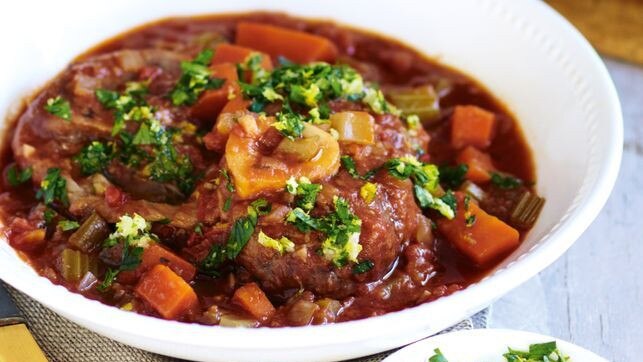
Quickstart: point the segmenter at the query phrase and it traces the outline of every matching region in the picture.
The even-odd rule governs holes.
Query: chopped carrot
[[[332,63],[336,58],[338,51],[335,45],[329,40],[323,37],[300,31],[269,25],[247,22],[241,22],[237,24],[236,42],[237,44],[268,53],[273,57],[282,56],[292,61],[299,63],[308,63],[314,61],[324,61]]]
[[[212,62],[213,65],[225,63],[236,63],[234,64],[244,63],[252,53],[258,53],[261,57],[261,67],[267,70],[272,70],[273,68],[272,62],[269,55],[241,46],[227,43],[223,43],[216,46]]]
[[[273,316],[276,310],[265,294],[255,282],[246,284],[236,290],[232,298],[233,302],[240,306],[251,315],[261,321],[264,322]]]
[[[456,192],[457,210],[455,218],[451,220],[442,218],[437,221],[438,229],[455,247],[478,265],[483,266],[507,254],[519,245],[519,232],[494,216],[490,215],[480,208],[471,198],[468,202],[468,208],[465,204],[465,197],[464,193]]]
[[[146,271],[159,264],[162,264],[166,265],[185,280],[188,282],[192,280],[196,273],[196,268],[190,263],[169,250],[158,244],[152,244],[143,251],[141,263],[137,269],[142,272]]]
[[[468,165],[468,170],[466,174],[466,178],[472,181],[481,183],[489,181],[491,177],[489,173],[496,171],[491,158],[487,153],[482,152],[471,146],[466,146],[459,154],[456,159],[457,163],[462,163]]]
[[[192,116],[205,120],[214,120],[229,99],[241,96],[239,87],[237,83],[238,79],[236,66],[231,63],[223,63],[210,66],[213,72],[213,77],[222,78],[226,82],[219,88],[206,91],[199,99],[192,109]]]
[[[495,122],[495,116],[494,114],[479,107],[471,105],[465,106],[456,106],[451,119],[452,122],[451,139],[452,146],[457,149],[469,146],[474,146],[480,149],[484,149],[490,145],[492,140]]]
[[[176,319],[197,308],[199,302],[196,294],[190,285],[168,267],[162,264],[158,264],[143,275],[135,289],[135,293],[150,305],[165,319]]]

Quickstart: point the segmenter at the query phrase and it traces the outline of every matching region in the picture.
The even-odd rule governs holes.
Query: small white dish
[[[37,275],[4,240],[0,239],[0,278],[68,319],[110,338],[142,349],[186,359],[213,361],[323,361],[347,359],[379,352],[407,344],[435,333],[475,313],[545,268],[567,250],[596,217],[612,190],[620,165],[623,141],[622,115],[616,91],[602,61],[583,37],[565,20],[541,1],[529,0],[413,0],[398,2],[374,0],[287,0],[268,2],[259,0],[209,1],[195,0],[85,1],[44,2],[32,0],[0,3],[0,33],[5,34],[0,64],[0,113],[5,114],[23,96],[51,79],[74,57],[102,40],[145,22],[167,16],[264,10],[281,11],[304,17],[325,18],[399,39],[425,53],[476,78],[509,107],[519,121],[535,158],[538,180],[537,189],[547,200],[540,218],[521,246],[483,280],[453,295],[402,311],[356,321],[324,326],[288,328],[232,329],[167,321],[126,312],[74,294]]]
[[[430,357],[434,355],[434,351],[437,347],[450,362],[506,362],[502,355],[508,351],[508,347],[519,350],[528,350],[529,344],[545,343],[555,341],[559,350],[564,354],[570,357],[571,362],[608,362],[607,360],[577,345],[552,337],[529,332],[503,329],[475,329],[448,333],[428,338],[405,347],[387,357],[381,362],[427,362]]]

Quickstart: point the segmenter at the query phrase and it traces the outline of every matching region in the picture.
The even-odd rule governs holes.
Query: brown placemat
[[[151,353],[128,346],[99,335],[68,320],[51,311],[41,304],[1,281],[8,290],[14,301],[23,314],[34,337],[45,354],[51,362],[172,362],[181,360]],[[454,326],[442,332],[487,327],[488,310],[484,310],[471,318],[466,319]],[[352,360],[352,362],[379,362],[394,351],[388,351],[375,355]]]

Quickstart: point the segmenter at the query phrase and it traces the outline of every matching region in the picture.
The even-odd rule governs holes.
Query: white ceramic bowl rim
[[[233,329],[180,323],[128,313],[72,293],[38,276],[26,265],[21,270],[0,268],[0,278],[67,318],[107,336],[143,348],[170,355],[196,358],[190,351],[190,346],[202,348],[221,346],[226,348],[250,351],[289,349],[293,351],[333,344],[347,346],[353,343],[363,343],[360,352],[348,350],[333,352],[335,356],[351,357],[388,349],[424,336],[438,328],[444,328],[482,309],[496,298],[522,283],[553,262],[575,241],[594,219],[606,201],[615,182],[621,159],[623,134],[621,109],[613,84],[600,58],[582,36],[561,17],[546,5],[538,1],[517,0],[514,4],[503,4],[494,0],[480,0],[488,6],[524,7],[535,13],[548,18],[561,31],[569,34],[579,46],[578,57],[590,62],[599,79],[608,109],[609,121],[613,123],[605,141],[610,146],[600,150],[598,170],[584,170],[588,179],[584,186],[589,188],[584,199],[575,200],[560,223],[533,248],[521,256],[517,261],[459,292],[430,303],[377,317],[324,326],[271,329]],[[403,328],[409,327],[414,332],[371,346],[366,342],[391,333],[392,326]],[[463,311],[462,313],[430,314],[434,310],[443,311],[448,309]],[[429,326],[424,321],[428,314],[434,320]],[[182,350],[174,349],[176,345],[185,346]],[[269,10],[270,6],[254,6]],[[14,256],[0,255],[9,259]],[[0,248],[0,253],[9,251]]]

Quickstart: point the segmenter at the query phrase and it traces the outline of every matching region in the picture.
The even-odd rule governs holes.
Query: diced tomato
[[[473,146],[483,150],[490,145],[493,137],[495,122],[495,116],[494,114],[479,107],[471,105],[465,106],[456,106],[451,119],[451,143],[454,148],[459,149],[468,146]]]
[[[136,294],[156,310],[164,319],[177,319],[189,312],[197,309],[199,304],[197,296],[192,287],[171,269],[163,264],[158,264],[143,275],[135,289]]]
[[[468,166],[468,170],[465,177],[473,182],[480,183],[489,181],[491,177],[489,174],[495,170],[492,159],[487,153],[482,152],[471,146],[468,146],[462,150],[457,157],[456,161],[459,163],[463,163]]]
[[[462,193],[456,192],[457,212],[455,218],[451,220],[441,218],[437,220],[438,229],[459,251],[468,257],[478,265],[484,266],[498,259],[518,247],[519,243],[519,232],[499,219],[485,212],[471,198],[466,208],[464,200],[466,196]]]
[[[308,63],[314,61],[325,61],[331,63],[335,61],[338,51],[335,45],[329,40],[323,37],[304,32],[265,24],[246,22],[241,22],[237,24],[236,43],[240,45],[268,53],[275,58],[281,56],[298,63]]]

